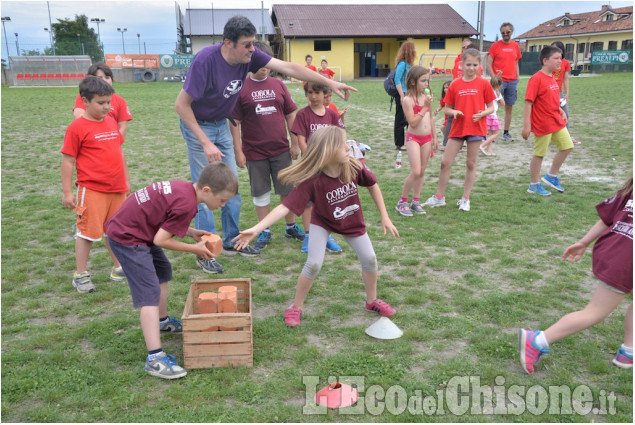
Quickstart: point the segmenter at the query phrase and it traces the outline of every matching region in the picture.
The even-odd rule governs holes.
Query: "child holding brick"
[[[186,375],[186,370],[178,365],[174,356],[164,353],[161,346],[160,332],[182,332],[182,322],[175,317],[167,315],[167,284],[172,278],[172,267],[163,250],[168,249],[193,253],[208,260],[214,256],[201,236],[211,233],[188,227],[198,210],[197,205],[203,202],[211,211],[223,206],[238,192],[238,182],[229,166],[221,162],[212,162],[203,169],[196,183],[184,181],[165,181],[155,183],[137,191],[126,200],[119,210],[106,224],[112,250],[120,262],[129,284],[134,308],[140,308],[140,321],[148,353],[145,368],[150,375],[166,379],[177,379]],[[182,237],[191,236],[197,243],[191,244],[176,240],[174,236]]]

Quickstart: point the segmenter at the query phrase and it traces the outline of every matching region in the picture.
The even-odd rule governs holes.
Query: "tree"
[[[42,54],[39,49],[35,49],[29,50],[22,49],[22,56],[41,56]]]
[[[79,55],[84,54],[90,56],[93,62],[101,61],[104,56],[102,48],[99,44],[96,32],[88,26],[88,16],[83,15],[75,15],[75,20],[65,19],[58,19],[58,23],[52,24],[54,36],[54,43],[57,55]],[[45,50],[48,55],[50,49]]]

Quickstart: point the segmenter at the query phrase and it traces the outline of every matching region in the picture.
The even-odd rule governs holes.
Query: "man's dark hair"
[[[557,53],[561,53],[562,55],[562,50],[556,46],[550,45],[549,46],[545,46],[540,52],[539,57],[539,59],[541,66],[544,65],[543,61],[550,58],[553,54]]]
[[[244,36],[249,37],[256,35],[256,29],[249,19],[244,16],[236,15],[229,19],[224,27],[223,36],[224,39],[228,39],[234,43],[236,43],[240,37]]]
[[[88,75],[96,76],[98,70],[105,72],[103,73],[113,81],[114,81],[114,78],[113,73],[110,67],[103,62],[99,62],[90,66],[87,72],[87,76]]]
[[[86,98],[89,102],[96,95],[102,96],[114,94],[114,90],[112,86],[100,78],[95,76],[89,75],[82,80],[79,85],[79,92],[81,97]]]

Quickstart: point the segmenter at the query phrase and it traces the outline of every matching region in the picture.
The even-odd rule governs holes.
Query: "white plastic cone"
[[[365,330],[366,334],[372,337],[379,339],[395,339],[399,338],[403,335],[403,331],[398,328],[388,317],[382,317],[374,323]]]

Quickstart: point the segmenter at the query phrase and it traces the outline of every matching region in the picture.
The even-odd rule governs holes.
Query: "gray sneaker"
[[[458,202],[457,200],[458,209],[461,211],[469,212],[470,210],[470,200],[462,197]]]
[[[92,282],[90,274],[86,271],[78,274],[75,272],[72,281],[72,285],[76,288],[78,292],[83,293],[89,293],[95,291],[95,286]]]
[[[231,256],[238,254],[245,257],[252,257],[260,255],[260,250],[251,246],[252,245],[248,245],[241,250],[237,250],[233,247],[224,247],[223,245],[222,252],[224,255]]]
[[[165,379],[177,379],[186,376],[187,372],[184,368],[180,367],[176,361],[174,356],[166,354],[164,356],[156,359],[151,362],[146,361],[145,369],[150,375]]]
[[[440,199],[433,195],[422,205],[427,206],[428,206],[432,208],[444,206],[446,205],[445,198],[446,197],[444,197]]]
[[[513,138],[510,133],[504,133],[502,136],[502,140],[506,142],[513,142],[514,139]]]
[[[223,272],[224,268],[215,258],[210,259],[206,260],[201,257],[197,257],[197,263],[202,270],[208,273],[214,274]]]

